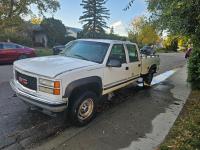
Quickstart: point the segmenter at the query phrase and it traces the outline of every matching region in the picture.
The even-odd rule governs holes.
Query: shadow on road
[[[82,129],[85,131],[78,134],[73,138],[69,137],[65,139],[65,143],[59,145],[59,147],[52,147],[58,149],[66,149],[66,148],[75,150],[80,148],[85,149],[89,149],[102,150],[100,149],[109,150],[113,150],[125,148],[130,147],[131,143],[145,137],[147,133],[151,133],[153,128],[152,122],[159,114],[163,113],[174,103],[178,104],[179,100],[174,98],[170,91],[174,86],[170,82],[165,82],[154,86],[149,89],[143,89],[139,87],[133,87],[127,88],[118,92],[115,98],[110,102],[105,105],[102,113],[100,113],[96,120],[89,125],[89,127]],[[66,129],[65,134],[68,132]]]
[[[151,132],[152,128],[152,120],[159,114],[165,112],[166,107],[167,108],[176,101],[173,97],[169,90],[174,87],[171,85],[163,83],[162,84],[156,85],[152,88],[148,89],[143,89],[142,87],[134,86],[117,91],[111,101],[107,101],[102,105],[100,113],[98,113],[97,119],[88,125],[90,131],[82,133],[75,139],[69,140],[69,145],[73,146],[74,150],[79,148],[75,146],[76,141],[79,140],[83,143],[94,143],[99,140],[105,144],[105,149],[107,145],[113,145],[110,149],[115,149],[127,147],[133,141],[145,136],[145,134]],[[2,136],[0,138],[0,148],[6,148],[11,147],[20,149],[25,148],[29,148],[37,143],[37,144],[51,136],[59,134],[62,130],[70,130],[71,125],[68,120],[69,119],[64,119],[63,114],[60,114],[56,117],[51,117],[42,113],[37,111],[33,111],[29,110],[27,106],[16,97],[10,97],[8,102],[4,103],[7,108],[7,112],[0,112],[0,116],[2,116],[0,126],[0,132]],[[0,110],[5,110],[4,106],[0,105]],[[64,148],[61,144],[61,149]],[[89,138],[85,138],[86,135]],[[88,128],[83,129],[87,130]],[[94,135],[91,133],[95,133]]]

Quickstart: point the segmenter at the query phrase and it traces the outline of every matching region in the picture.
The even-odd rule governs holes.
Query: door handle
[[[126,67],[125,70],[129,70],[129,67]]]

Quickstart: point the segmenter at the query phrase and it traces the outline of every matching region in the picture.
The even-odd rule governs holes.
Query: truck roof
[[[133,43],[129,41],[123,41],[117,40],[103,39],[79,39],[77,40],[84,41],[91,41],[96,42],[107,43],[111,44],[116,43],[122,43],[131,44],[135,44],[137,43]]]

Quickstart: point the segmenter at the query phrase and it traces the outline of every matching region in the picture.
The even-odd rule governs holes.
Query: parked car
[[[71,121],[76,125],[82,126],[87,124],[94,118],[96,110],[98,104],[102,103],[101,96],[112,95],[112,92],[136,82],[139,78],[143,78],[143,83],[145,87],[150,87],[154,73],[156,73],[159,68],[160,60],[158,54],[151,57],[141,57],[137,44],[123,41],[103,40],[81,39],[80,40],[76,40],[66,45],[66,49],[63,51],[63,55],[41,57],[17,61],[14,64],[13,70],[14,74],[14,79],[10,81],[11,86],[18,96],[25,102],[51,112],[60,112],[68,110]]]
[[[53,53],[54,55],[58,55],[59,53],[65,49],[65,45],[57,45],[59,46],[54,46],[53,49]]]
[[[31,48],[23,46],[18,44],[7,42],[0,42],[0,63],[10,63],[15,61],[16,60],[28,58],[37,56],[36,55],[35,50]]]
[[[156,53],[155,49],[150,46],[145,46],[141,49],[140,50],[141,54],[148,55],[154,55]]]

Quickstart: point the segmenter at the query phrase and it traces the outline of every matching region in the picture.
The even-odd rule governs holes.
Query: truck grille
[[[35,90],[36,92],[37,88],[37,79],[34,77],[29,76],[21,73],[17,71],[16,70],[15,76],[16,74],[16,80],[22,85],[27,88],[32,89],[30,90]]]

